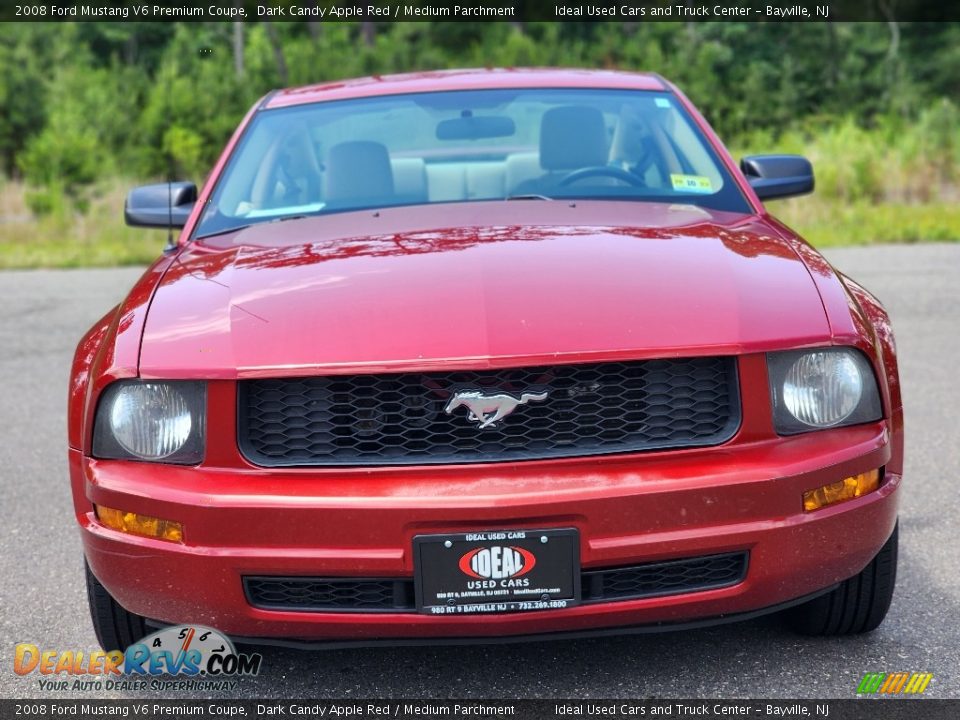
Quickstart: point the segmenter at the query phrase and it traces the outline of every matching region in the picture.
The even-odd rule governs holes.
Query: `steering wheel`
[[[643,179],[624,169],[613,166],[593,166],[575,170],[571,172],[559,181],[558,185],[564,187],[582,180],[594,177],[608,177],[625,182],[633,186],[644,186]]]

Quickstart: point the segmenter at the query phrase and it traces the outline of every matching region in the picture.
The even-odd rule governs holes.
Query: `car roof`
[[[556,88],[596,88],[664,91],[669,89],[664,80],[655,74],[604,70],[545,68],[481,68],[422,72],[376,76],[336,81],[274,91],[264,101],[260,108],[275,108],[323,101],[383,95],[479,89],[545,87]]]

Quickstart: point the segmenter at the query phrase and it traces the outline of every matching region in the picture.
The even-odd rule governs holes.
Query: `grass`
[[[114,188],[93,200],[86,214],[70,212],[35,218],[23,202],[24,190],[18,185],[9,183],[0,190],[0,269],[19,268],[61,268],[148,264],[159,255],[166,241],[164,230],[129,228],[122,222],[124,188]],[[920,203],[891,202],[878,204],[862,201],[851,203],[816,195],[768,203],[769,211],[818,247],[891,243],[946,242],[960,241],[960,204],[943,201]]]
[[[734,157],[760,153],[801,153],[812,159],[817,179],[817,190],[813,195],[769,203],[769,211],[817,246],[960,241],[960,110],[946,102],[923,114],[917,122],[905,126],[889,125],[866,130],[847,120],[805,133],[794,129],[776,137],[761,132],[734,143]],[[75,267],[144,264],[156,259],[166,241],[165,231],[129,228],[123,223],[122,212],[125,192],[138,182],[115,179],[89,189],[87,211],[79,213],[62,195],[51,191],[32,194],[19,183],[0,181],[0,268]],[[44,202],[47,212],[38,216],[30,208]]]
[[[6,182],[0,185],[0,268],[59,268],[147,264],[159,256],[166,242],[166,231],[127,227],[123,221],[123,207],[126,189],[136,183],[125,184],[116,181],[95,190],[86,213],[63,207],[41,217],[34,216],[27,204],[27,192],[20,183]]]
[[[96,197],[85,214],[67,211],[36,218],[25,205],[23,187],[8,182],[0,191],[0,269],[21,268],[64,268],[147,264],[159,255],[166,241],[166,231],[126,227],[122,215],[125,188],[118,186]],[[943,201],[920,203],[893,202],[876,204],[864,201],[848,202],[816,195],[768,203],[768,210],[817,247],[887,243],[951,242],[960,240],[960,204]]]
[[[882,118],[869,130],[848,119],[805,130],[790,130],[776,137],[761,131],[736,142],[734,156],[768,153],[794,153],[806,155],[813,163],[817,189],[813,195],[769,203],[768,210],[817,246],[860,245],[878,243],[907,243],[960,240],[960,108],[945,100],[934,104],[909,123],[900,118]]]
[[[960,205],[940,201],[921,204],[888,203],[874,204],[863,202],[848,203],[825,200],[814,195],[803,198],[767,203],[768,211],[799,233],[814,246],[825,247],[890,243],[952,242],[960,240]]]

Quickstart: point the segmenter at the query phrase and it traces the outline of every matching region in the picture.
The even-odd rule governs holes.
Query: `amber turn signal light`
[[[879,487],[880,471],[877,469],[846,478],[837,482],[804,492],[803,497],[803,506],[805,512],[813,511],[837,503],[857,498],[875,490]]]
[[[183,534],[183,529],[180,523],[107,507],[94,505],[96,516],[102,524],[110,528],[134,535],[174,542],[182,542]]]

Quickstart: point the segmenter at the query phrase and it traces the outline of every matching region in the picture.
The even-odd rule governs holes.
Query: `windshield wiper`
[[[542,194],[532,193],[528,193],[526,194],[509,195],[504,199],[508,201],[519,200],[537,200],[552,201],[552,198]]]
[[[195,234],[192,240],[201,240],[222,235],[240,231],[261,223],[248,223],[245,224],[234,226],[201,234]]]
[[[270,218],[264,217],[255,222],[234,226],[220,230],[201,235],[197,235],[195,239],[199,240],[239,231],[258,225],[275,223],[293,220],[299,220],[314,216],[310,214],[294,214]]]

